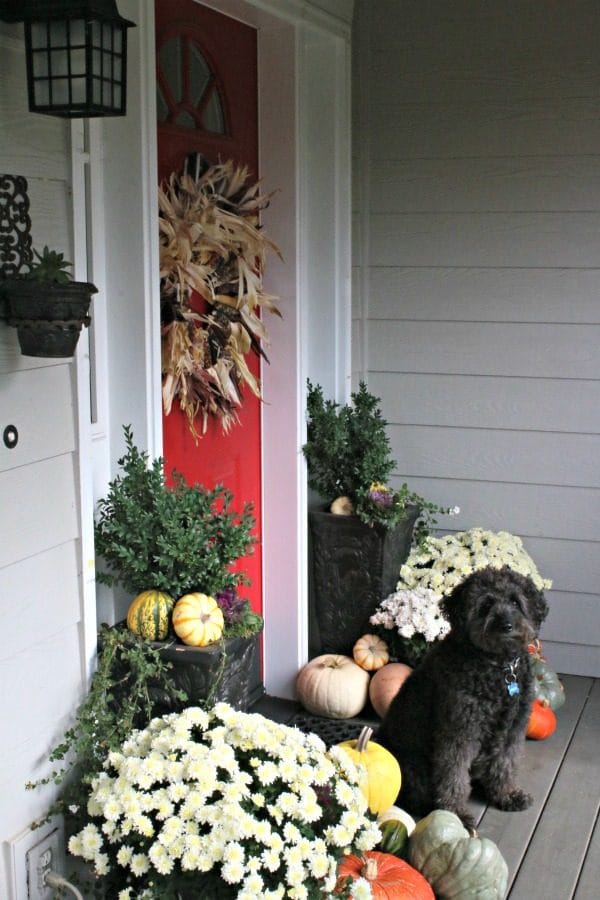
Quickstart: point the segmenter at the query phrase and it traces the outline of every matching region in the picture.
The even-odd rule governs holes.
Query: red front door
[[[210,163],[231,160],[249,166],[252,182],[258,178],[257,119],[257,59],[255,30],[205,7],[193,0],[156,0],[156,30],[158,101],[158,163],[160,180],[166,179],[173,171],[180,172],[187,154],[199,151]],[[234,494],[234,507],[241,509],[247,500],[253,503],[258,541],[251,557],[240,561],[239,568],[251,578],[251,586],[242,590],[257,611],[262,610],[261,531],[261,402],[247,389],[239,413],[240,422],[225,435],[218,420],[209,420],[207,432],[195,442],[185,417],[176,401],[169,415],[163,417],[163,451],[167,474],[175,468],[191,483],[198,482],[211,488],[221,483]],[[253,355],[248,361],[251,372],[258,378],[260,367],[258,358]]]

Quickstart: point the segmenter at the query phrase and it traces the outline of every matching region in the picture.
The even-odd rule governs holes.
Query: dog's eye
[[[514,594],[510,596],[510,601],[515,607],[520,608],[521,606],[520,600],[518,596]]]

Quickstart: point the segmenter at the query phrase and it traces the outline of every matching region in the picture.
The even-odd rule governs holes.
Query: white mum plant
[[[194,707],[153,720],[146,729],[134,732],[118,751],[108,754],[104,771],[93,783],[88,808],[89,823],[69,840],[69,852],[89,862],[108,891],[105,895],[122,900],[169,898],[313,898],[327,896],[335,889],[337,862],[346,853],[372,849],[381,837],[359,785],[361,773],[342,749],[327,749],[319,736],[275,723],[260,715],[236,711],[223,702],[208,711]],[[356,883],[350,886],[347,896],[353,896],[364,887]]]
[[[439,602],[473,572],[491,566],[499,569],[506,565],[523,575],[530,577],[539,590],[549,589],[552,583],[541,576],[533,560],[524,548],[521,538],[507,532],[494,532],[480,528],[438,537],[428,537],[422,545],[413,549],[401,569],[396,591],[384,599],[370,620],[372,624],[379,626],[379,632],[389,644],[394,655],[407,658],[410,663],[417,662],[429,643],[445,635],[450,628],[439,611]]]

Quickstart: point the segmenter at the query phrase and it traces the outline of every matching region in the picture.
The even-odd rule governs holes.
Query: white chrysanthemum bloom
[[[135,853],[131,859],[130,868],[132,872],[136,877],[140,877],[149,871],[150,865],[148,857],[142,853]]]
[[[350,886],[350,894],[353,900],[370,900],[372,897],[372,893],[371,886],[367,879],[360,877],[354,880]]]
[[[174,861],[168,850],[160,842],[154,842],[150,848],[148,855],[151,863],[158,873],[162,875],[168,875],[173,871],[174,865]]]

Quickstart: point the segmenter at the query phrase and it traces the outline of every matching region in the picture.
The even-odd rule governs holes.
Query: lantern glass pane
[[[117,25],[115,25],[113,32],[113,49],[116,54],[122,55],[123,51],[123,45],[124,29]]]
[[[48,67],[48,52],[39,50],[32,53],[32,63],[33,73],[35,78],[47,78],[49,74]]]
[[[92,98],[94,105],[101,105],[102,99],[102,90],[100,78],[93,78]]]
[[[58,47],[63,47],[67,46],[67,22],[58,20],[59,21],[51,21],[49,24],[50,46],[55,48]]]
[[[86,58],[85,48],[72,50],[70,54],[71,64],[71,75],[76,76],[80,75],[84,76],[86,72]]]
[[[103,67],[102,74],[104,78],[112,78],[112,57],[110,53],[105,52],[103,55],[102,65]]]
[[[120,83],[116,83],[113,88],[114,104],[114,109],[120,109],[122,105],[122,88]]]
[[[102,85],[102,105],[106,108],[112,108],[112,97],[111,82],[107,80],[103,80]]]
[[[102,44],[101,39],[101,27],[100,23],[96,21],[91,21],[91,36],[92,46],[95,47],[100,48]]]
[[[43,22],[34,22],[29,25],[30,33],[32,50],[33,49],[45,48],[48,43],[48,34],[47,23]]]
[[[102,58],[102,54],[97,50],[93,50],[92,55],[92,71],[95,77],[101,77]]]
[[[69,72],[68,59],[68,53],[63,49],[59,50],[54,50],[50,52],[50,69],[52,77],[61,76],[68,76]]]
[[[46,80],[34,82],[34,101],[37,106],[45,106],[49,105],[50,98],[49,97],[49,82]]]
[[[111,23],[103,23],[102,30],[102,42],[104,49],[112,50],[112,37],[113,29]]]
[[[123,78],[123,72],[122,57],[117,57],[112,60],[113,68],[113,78],[115,82],[122,82]]]
[[[85,103],[86,99],[86,81],[84,77],[80,78],[72,78],[71,81],[72,102],[80,105]]]
[[[51,101],[52,105],[65,105],[69,103],[69,78],[59,78],[57,79],[52,79],[51,84]]]
[[[86,41],[85,24],[84,20],[80,19],[70,21],[70,41],[72,46],[84,46]]]

